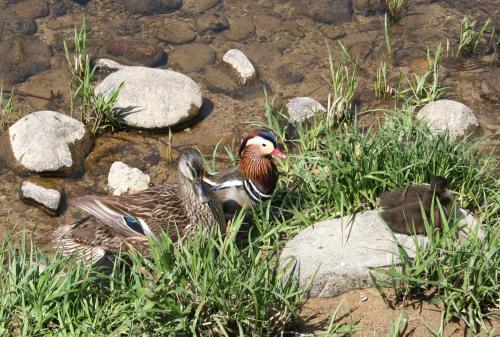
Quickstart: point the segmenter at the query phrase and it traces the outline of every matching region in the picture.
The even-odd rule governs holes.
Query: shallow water
[[[224,94],[213,88],[212,62],[219,62],[226,51],[232,48],[242,49],[255,65],[261,81],[280,106],[295,96],[310,96],[325,104],[330,89],[328,82],[327,45],[332,47],[334,57],[338,56],[337,40],[344,42],[361,65],[360,82],[356,99],[359,113],[374,108],[390,107],[394,103],[377,101],[372,93],[376,70],[386,53],[382,13],[385,1],[372,1],[375,7],[369,10],[365,0],[285,1],[281,0],[244,1],[186,0],[180,9],[158,14],[156,8],[144,8],[147,2],[128,0],[71,1],[59,0],[0,0],[0,21],[11,22],[7,29],[0,30],[0,81],[7,88],[14,87],[16,106],[19,114],[48,109],[69,112],[68,74],[62,41],[70,39],[75,25],[85,16],[89,34],[90,50],[95,57],[108,57],[127,64],[142,64],[177,70],[190,76],[201,86],[205,101],[204,119],[187,129],[175,132],[173,139],[174,151],[188,145],[196,145],[208,156],[219,141],[229,145],[238,141],[248,122],[264,120],[264,96],[261,88]],[[393,74],[421,73],[425,67],[427,46],[433,51],[440,41],[445,48],[448,39],[452,48],[456,48],[460,22],[465,14],[482,23],[488,18],[498,19],[498,4],[496,0],[457,1],[453,0],[429,1],[410,0],[409,11],[399,25],[392,26]],[[105,135],[97,140],[94,149],[85,162],[86,171],[82,179],[59,179],[69,198],[87,193],[106,193],[107,174],[113,161],[121,160],[150,174],[154,185],[172,179],[172,168],[162,157],[160,142],[166,141],[166,135],[131,132],[120,132]],[[500,71],[498,58],[491,52],[482,49],[479,55],[464,59],[448,58],[441,67],[442,81],[453,90],[446,97],[458,100],[469,106],[478,116],[484,135],[493,150],[500,140]],[[37,242],[43,245],[49,243],[51,231],[60,224],[70,222],[82,215],[71,207],[58,218],[51,218],[39,210],[21,203],[18,197],[18,189],[22,179],[0,164],[0,215],[3,219],[0,229],[0,237],[15,226],[34,229]],[[31,35],[30,40],[6,49],[1,47],[5,40],[17,34]],[[13,58],[30,59],[15,71],[1,66],[2,61]],[[182,23],[180,31],[169,29],[174,23]],[[373,115],[363,114],[367,124],[373,120]],[[42,48],[35,43],[32,39],[43,42]]]

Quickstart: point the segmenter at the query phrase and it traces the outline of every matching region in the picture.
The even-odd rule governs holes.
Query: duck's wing
[[[125,237],[116,232],[110,227],[102,223],[93,216],[88,216],[72,224],[63,226],[59,228],[53,233],[53,237],[56,248],[61,249],[65,256],[75,255],[82,259],[85,263],[94,264],[100,260],[108,253],[116,254],[121,250],[127,250],[132,246],[144,255],[149,255],[149,247],[147,237],[140,235]]]
[[[212,186],[212,190],[218,190],[231,187],[235,187],[242,186],[244,178],[241,174],[237,168],[230,168],[214,173],[206,173],[203,179],[208,185]]]
[[[382,209],[379,213],[384,222],[395,232],[410,235],[414,233],[420,234],[425,233],[425,228],[421,210],[420,202],[407,203],[403,206],[395,207],[388,209]]]
[[[72,203],[96,218],[100,222],[112,228],[115,233],[124,237],[146,236],[153,235],[157,236],[162,229],[170,231],[171,225],[184,226],[189,223],[189,219],[177,194],[177,187],[174,185],[162,185],[128,196],[119,197],[117,196],[106,196],[102,197],[90,196],[86,196],[75,199]]]
[[[379,203],[380,207],[386,209],[403,206],[406,204],[410,204],[417,203],[422,199],[425,192],[429,191],[429,186],[411,186],[404,188],[400,188],[390,191],[382,193],[379,198]]]

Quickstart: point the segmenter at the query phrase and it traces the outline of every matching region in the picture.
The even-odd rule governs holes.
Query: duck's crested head
[[[200,152],[193,148],[187,148],[183,150],[183,151],[179,159],[178,164],[179,173],[185,178],[191,181],[203,178],[204,170],[204,165],[203,158]]]
[[[431,190],[435,191],[440,193],[441,192],[445,190],[448,186],[448,183],[446,178],[441,176],[435,176],[431,179],[430,184]]]
[[[275,156],[284,160],[285,156],[277,146],[277,141],[276,137],[272,131],[265,129],[253,129],[246,133],[244,137],[240,147],[239,152],[240,157],[243,157],[243,154],[246,150],[251,149],[258,153],[259,155],[264,156]]]
[[[203,180],[204,173],[205,169],[202,155],[199,151],[193,148],[186,148],[182,153],[179,159],[178,165],[178,169],[181,180],[188,181],[191,183],[192,190],[200,202],[204,203],[208,202],[209,197],[207,192],[207,188]],[[190,185],[185,183],[183,185]]]

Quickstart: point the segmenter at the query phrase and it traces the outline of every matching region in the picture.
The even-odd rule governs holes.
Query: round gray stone
[[[202,95],[199,87],[191,78],[175,71],[142,67],[126,67],[106,77],[96,88],[97,93],[104,95],[108,94],[122,83],[124,84],[118,95],[115,105],[116,110],[115,115],[123,124],[132,128],[151,130],[160,130],[186,123],[198,115],[202,102]]]
[[[318,102],[312,98],[308,97],[297,97],[290,100],[287,105],[288,113],[291,120],[294,121],[300,122],[307,119],[311,117],[318,111],[326,111],[326,109]]]
[[[368,287],[372,285],[370,274],[374,268],[385,268],[398,261],[398,247],[386,225],[380,217],[376,209],[337,219],[329,220],[317,223],[303,230],[287,243],[281,255],[280,261],[283,266],[289,263],[294,264],[294,268],[287,276],[297,277],[301,287],[305,288],[314,276],[310,293],[310,297],[333,297],[352,289]],[[414,237],[401,234],[394,234],[398,241],[406,250],[410,257],[415,257],[415,246]],[[459,210],[460,220],[471,228],[476,222],[474,218],[463,210]],[[419,234],[416,239],[423,247],[428,243],[428,237]],[[383,277],[379,273],[376,277]]]
[[[60,175],[67,176],[81,173],[83,169],[83,160],[93,145],[93,139],[90,133],[83,123],[69,116],[53,111],[38,111],[25,116],[12,125],[0,138],[0,154],[10,168],[16,172],[23,174],[35,173]]]
[[[421,109],[417,114],[416,118],[425,121],[431,130],[438,134],[442,134],[447,131],[452,139],[460,138],[475,132],[479,127],[479,123],[475,115],[470,108],[459,102],[451,100],[443,99],[428,104]]]

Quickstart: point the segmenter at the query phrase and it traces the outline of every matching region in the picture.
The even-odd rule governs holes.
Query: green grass
[[[151,243],[153,253],[151,258],[147,259],[133,253],[125,259],[119,258],[109,273],[99,273],[84,267],[76,261],[55,256],[42,272],[39,268],[45,258],[31,246],[25,237],[21,242],[20,248],[12,247],[6,239],[0,251],[0,260],[4,261],[0,268],[0,336],[146,336],[276,336],[295,320],[298,307],[301,303],[303,292],[298,289],[295,281],[282,282],[282,272],[278,271],[277,250],[271,249],[265,252],[260,249],[258,240],[251,242],[246,248],[238,248],[234,233],[225,237],[217,233],[199,235],[175,245],[165,236]],[[233,224],[235,232],[241,222],[236,220]]]
[[[13,122],[12,118],[13,114],[13,109],[12,92],[9,98],[4,102],[4,94],[3,89],[0,85],[0,126],[3,131],[7,130]]]
[[[473,54],[477,51],[477,49],[486,29],[491,26],[491,21],[492,20],[488,19],[479,30],[476,30],[476,21],[471,22],[468,16],[464,16],[463,20],[461,22],[459,40],[459,44],[457,50],[456,56],[463,55],[464,53]]]
[[[408,1],[406,0],[386,0],[387,12],[388,13],[390,18],[393,22],[397,22],[400,21],[407,11],[408,7]]]
[[[75,101],[79,106],[79,110],[82,122],[90,127],[93,134],[96,134],[98,131],[108,129],[115,130],[120,128],[120,123],[114,114],[114,105],[123,83],[104,95],[96,93],[94,84],[96,67],[91,67],[90,55],[87,54],[87,31],[84,19],[80,29],[75,28],[73,37],[74,51],[71,53],[65,40],[64,44],[64,48],[71,79],[70,85],[71,97],[71,113],[73,114]]]

